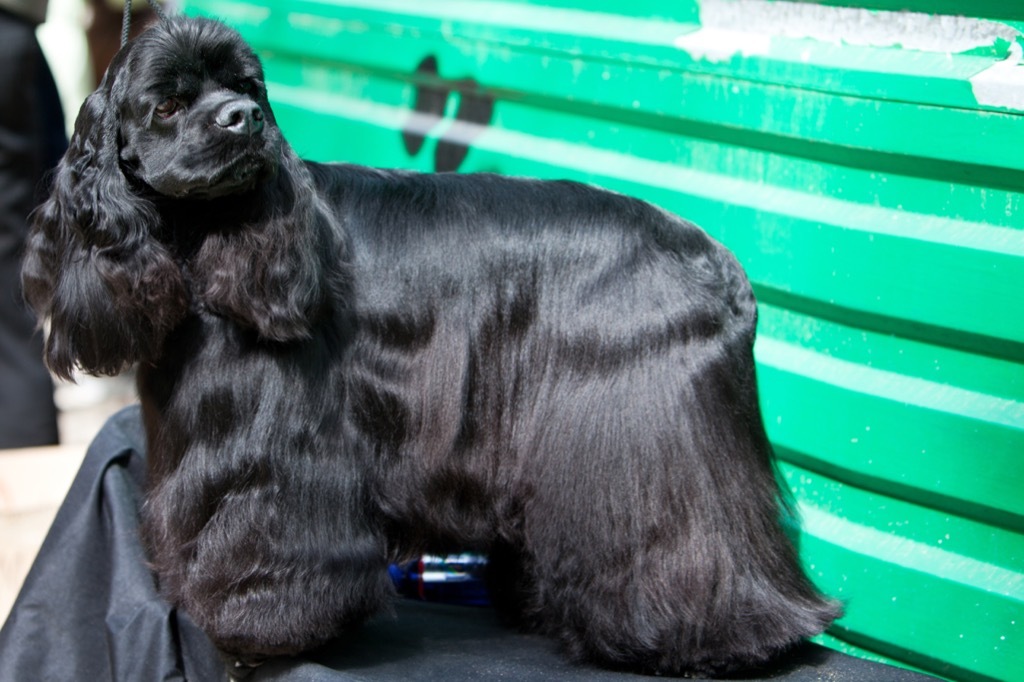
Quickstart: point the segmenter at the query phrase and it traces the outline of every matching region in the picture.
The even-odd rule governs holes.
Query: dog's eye
[[[163,119],[171,118],[179,109],[180,105],[178,101],[172,98],[168,98],[157,105],[154,112],[157,116]]]
[[[255,96],[259,91],[259,85],[256,81],[250,80],[245,80],[240,82],[238,89],[240,93],[250,96]]]

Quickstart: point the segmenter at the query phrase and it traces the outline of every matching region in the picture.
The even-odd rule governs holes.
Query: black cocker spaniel
[[[662,674],[720,674],[760,663],[830,625],[840,609],[811,587],[779,523],[783,505],[759,409],[752,354],[756,309],[750,286],[735,257],[694,225],[638,200],[572,182],[549,182],[485,175],[425,174],[303,162],[284,142],[268,103],[260,62],[238,34],[213,20],[175,18],[162,22],[123,49],[84,106],[49,199],[36,212],[23,273],[27,300],[50,325],[45,357],[55,374],[113,374],[137,364],[149,452],[149,488],[144,507],[144,535],[163,595],[189,613],[223,652],[246,665],[315,647],[387,607],[393,598],[387,563],[424,552],[475,549],[491,552],[494,601],[525,625],[552,635],[574,659]]]

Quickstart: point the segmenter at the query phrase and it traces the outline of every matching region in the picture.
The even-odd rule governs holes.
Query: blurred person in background
[[[53,381],[42,362],[42,333],[35,330],[35,322],[22,303],[19,272],[29,213],[46,196],[48,175],[66,149],[67,123],[74,122],[73,114],[65,120],[61,110],[74,114],[89,91],[95,88],[119,46],[124,0],[10,0],[0,0],[0,449],[54,444],[58,441],[57,416],[62,408],[85,415],[85,411],[111,411],[130,401],[130,379],[114,380],[81,376],[77,385],[60,383],[57,395],[58,410],[54,410]],[[135,37],[157,17],[145,0],[137,0],[132,7],[131,37]],[[70,439],[76,442],[95,425],[72,421]]]
[[[119,49],[123,18],[124,0],[86,0],[90,11],[85,32],[87,38],[94,85],[98,84],[111,60]],[[131,8],[132,16],[129,38],[134,38],[156,20],[156,15],[147,0],[134,0]],[[168,7],[167,1],[160,4]]]
[[[52,380],[42,361],[42,337],[22,300],[20,281],[20,260],[27,231],[28,215],[46,192],[44,180],[63,154],[67,145],[62,109],[50,70],[37,41],[35,29],[46,18],[47,0],[0,0],[0,449],[55,444],[58,439]]]

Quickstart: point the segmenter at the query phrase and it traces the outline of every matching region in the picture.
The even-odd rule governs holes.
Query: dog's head
[[[84,107],[87,116],[96,108],[99,115],[114,119],[108,123],[117,133],[118,159],[126,175],[145,184],[158,194],[173,197],[213,198],[252,189],[278,162],[282,140],[267,99],[261,64],[254,53],[235,31],[211,20],[172,18],[146,32],[118,55],[94,97],[109,100],[100,107]],[[86,129],[93,129],[94,124],[87,119],[82,122]]]
[[[260,60],[237,32],[213,20],[179,17],[163,20],[119,51],[96,91],[83,103],[67,153],[56,171],[50,197],[34,214],[23,269],[24,295],[40,317],[51,321],[45,359],[56,374],[67,378],[76,366],[91,373],[115,374],[137,361],[159,358],[166,336],[193,309],[201,308],[232,320],[273,342],[306,338],[324,295],[324,267],[333,267],[314,204],[315,188],[308,170],[284,141],[269,107]]]

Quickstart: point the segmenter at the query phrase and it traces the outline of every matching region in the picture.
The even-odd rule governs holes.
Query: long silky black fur
[[[759,410],[752,350],[757,309],[750,285],[733,255],[693,225],[639,200],[571,182],[547,182],[487,175],[423,174],[301,162],[282,138],[267,100],[259,60],[235,32],[214,21],[178,18],[162,22],[123,49],[81,112],[50,197],[35,215],[23,276],[28,301],[50,324],[45,357],[55,374],[114,374],[136,364],[148,438],[150,474],[143,529],[160,588],[172,603],[186,609],[222,651],[245,662],[313,648],[388,607],[393,595],[385,565],[423,552],[474,549],[493,552],[495,601],[529,625],[556,637],[571,658],[647,672],[721,674],[761,663],[830,625],[840,609],[812,588],[780,526],[781,496]],[[242,120],[213,122],[241,102]]]

